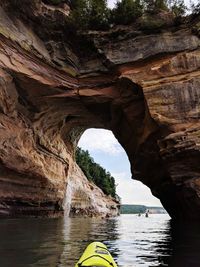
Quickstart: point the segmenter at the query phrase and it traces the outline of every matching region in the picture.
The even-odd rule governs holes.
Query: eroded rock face
[[[0,18],[0,163],[0,214],[58,215],[69,209],[69,199],[77,208],[68,185],[74,180],[74,200],[78,199],[85,184],[77,186],[76,179],[78,171],[74,165],[74,149],[81,135],[85,129],[93,127],[112,130],[117,139],[126,151],[130,161],[134,179],[138,179],[151,188],[153,194],[159,198],[171,216],[176,219],[200,219],[200,176],[199,157],[200,132],[199,113],[200,60],[199,37],[192,32],[196,25],[182,25],[181,29],[169,29],[156,34],[146,35],[140,32],[134,32],[130,27],[118,34],[110,32],[96,33],[80,36],[70,31],[66,23],[67,7],[53,7],[39,0],[35,1],[23,0],[21,6],[16,13],[14,1],[1,1]]]
[[[67,196],[65,205],[66,205],[65,211],[68,211],[67,203],[69,206],[69,216],[89,216],[91,217],[96,216],[106,217],[115,216],[119,215],[119,204],[116,200],[109,196],[106,196],[101,189],[97,187],[93,182],[89,182],[76,163],[73,168],[72,176],[68,176],[67,186],[67,190],[66,194]]]

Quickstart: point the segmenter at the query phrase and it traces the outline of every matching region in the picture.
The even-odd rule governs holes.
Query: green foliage
[[[192,13],[195,15],[199,15],[200,13],[200,3],[195,4],[197,5],[193,4],[192,5]]]
[[[107,7],[107,1],[105,0],[90,0],[90,11],[89,24],[89,28],[92,29],[97,30],[108,29],[109,27],[109,11]]]
[[[158,214],[162,214],[167,212],[163,209],[165,208],[159,207],[152,207],[141,205],[139,205],[125,204],[120,206],[120,210],[121,214],[134,214],[145,213],[147,209],[148,211],[149,209],[150,213]]]
[[[168,11],[167,0],[156,0],[155,3],[155,9],[160,10],[158,9],[163,10],[164,10]]]
[[[168,9],[168,7],[167,0],[143,0],[144,8],[145,6],[145,11],[149,13],[155,14],[161,11],[167,11]]]
[[[112,24],[119,25],[127,25],[136,22],[140,21],[144,22],[143,28],[149,28],[148,30],[161,28],[165,24],[167,24],[168,18],[167,14],[162,16],[160,16],[160,20],[152,21],[156,18],[157,14],[170,12],[174,14],[176,23],[177,18],[181,18],[185,15],[187,8],[184,3],[184,0],[117,0],[115,7],[111,11],[107,6],[107,0],[75,0],[71,1],[72,8],[71,17],[71,21],[76,29],[85,30],[106,30],[110,28]],[[195,15],[199,13],[200,8],[199,4],[193,7]],[[48,0],[55,2],[59,2],[62,0]],[[139,21],[138,18],[142,18]]]
[[[120,1],[118,0],[115,7],[112,11],[112,22],[114,22],[116,24],[125,24],[123,25],[129,24],[133,22],[143,14],[143,5],[142,5],[140,0],[122,0]]]
[[[187,10],[187,8],[185,4],[184,5],[184,0],[175,0],[171,1],[171,10],[175,16],[176,17],[180,17],[184,16]]]
[[[94,162],[93,158],[92,158],[87,150],[85,151],[78,147],[77,146],[76,155],[76,161],[80,168],[81,168],[88,180],[93,181],[98,187],[102,189],[103,192],[107,195],[111,195],[112,197],[116,197],[116,192],[115,179],[111,176],[112,175],[108,172],[98,164]]]
[[[85,0],[74,0],[73,5],[73,10],[71,14],[71,19],[75,26],[80,29],[88,29],[89,25],[89,9],[88,2]]]
[[[135,205],[128,204],[124,205],[121,205],[120,209],[120,213],[125,214],[132,214],[145,213],[145,212],[147,208],[146,206],[142,205]]]
[[[80,29],[103,30],[108,29],[109,27],[109,14],[110,14],[109,10],[107,6],[107,0],[75,0],[72,5],[73,9],[71,16],[72,20],[76,26]]]

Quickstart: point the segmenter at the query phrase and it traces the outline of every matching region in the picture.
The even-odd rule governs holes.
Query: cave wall
[[[5,215],[41,215],[56,216],[64,213],[67,207],[69,192],[68,183],[74,172],[74,150],[81,135],[85,129],[93,127],[111,130],[125,150],[130,160],[133,178],[141,181],[149,187],[154,195],[159,198],[171,216],[176,219],[200,219],[200,171],[198,163],[199,157],[199,115],[200,52],[199,48],[200,40],[196,33],[197,23],[185,24],[178,28],[169,28],[157,33],[151,34],[135,31],[130,27],[126,27],[122,30],[113,29],[108,32],[94,32],[78,35],[71,31],[66,19],[69,13],[66,5],[55,7],[47,5],[39,0],[35,1],[23,0],[19,9],[15,10],[15,1],[1,1],[0,14],[0,182],[0,214]]]

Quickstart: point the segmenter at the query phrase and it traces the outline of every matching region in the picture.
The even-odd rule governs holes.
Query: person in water
[[[149,217],[149,210],[146,210],[145,217]]]

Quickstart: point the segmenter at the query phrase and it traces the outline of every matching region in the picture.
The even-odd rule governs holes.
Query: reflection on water
[[[49,220],[25,219],[12,220],[4,219],[0,221],[0,267],[27,267],[46,266],[53,267],[57,266],[60,256],[62,252],[62,235],[60,235],[60,231],[63,227],[63,224],[61,220]]]
[[[194,224],[188,223],[180,226],[172,223],[171,226],[171,230],[172,240],[171,244],[172,256],[170,260],[170,266],[173,267],[181,266],[182,267],[199,267],[200,265],[200,228],[199,224]]]
[[[0,267],[73,267],[76,261],[78,260],[87,244],[93,241],[102,241],[107,245],[116,261],[120,267],[161,266],[182,267],[195,267],[200,266],[200,258],[199,254],[200,242],[200,230],[198,226],[185,225],[180,227],[171,223],[168,215],[152,215],[148,218],[131,215],[123,215],[117,218],[111,219],[71,218],[61,219],[25,219],[11,220],[5,219],[0,221]]]
[[[68,267],[74,266],[76,261],[78,261],[86,246],[92,241],[101,241],[112,240],[112,242],[117,239],[117,220],[115,219],[104,220],[100,219],[82,218],[68,218],[64,220],[63,234],[64,244],[63,250],[60,261],[59,267],[70,266]],[[117,251],[113,250],[114,253],[117,257]]]

